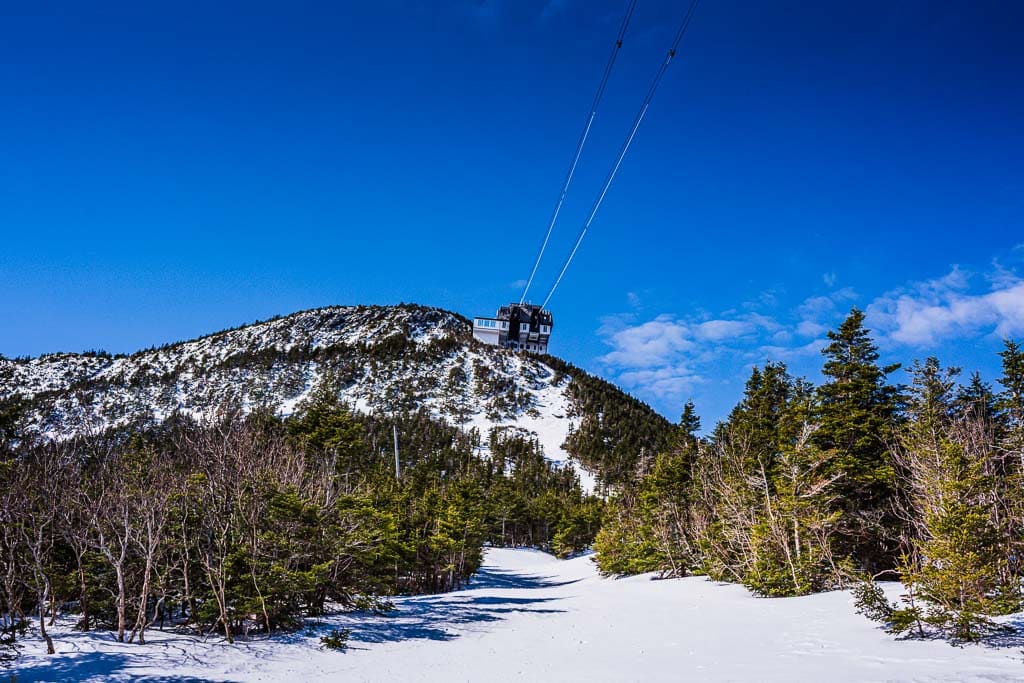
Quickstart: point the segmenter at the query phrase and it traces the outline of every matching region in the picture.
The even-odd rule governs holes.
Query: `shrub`
[[[326,635],[320,638],[322,646],[328,649],[338,651],[346,651],[348,646],[348,641],[351,635],[351,629],[343,628],[341,629],[333,629]]]

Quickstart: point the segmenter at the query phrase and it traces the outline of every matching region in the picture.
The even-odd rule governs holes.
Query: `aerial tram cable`
[[[679,45],[690,23],[700,0],[692,0],[664,60],[654,78],[635,119],[632,127],[624,142],[614,163],[611,168],[597,197],[559,274],[540,307],[544,310],[566,272],[604,199],[629,147],[633,140],[651,102],[661,80],[669,65],[675,56]]]
[[[601,100],[619,51],[622,46],[625,33],[638,0],[630,0],[627,7],[616,39],[597,90],[588,116],[578,141],[574,156],[568,170],[557,201],[550,219],[546,234],[521,298],[520,304],[524,303],[527,295],[543,256],[559,214],[565,199],[597,112],[598,106]]]

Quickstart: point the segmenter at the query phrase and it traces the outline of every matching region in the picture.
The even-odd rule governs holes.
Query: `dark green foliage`
[[[19,619],[15,617],[13,620],[7,619],[0,621],[0,666],[17,659],[21,645],[18,641],[24,637],[28,630],[29,626],[29,622],[24,619]]]
[[[543,362],[555,370],[557,376],[568,375],[573,378],[568,388],[573,407],[571,416],[580,418],[579,427],[569,435],[565,445],[566,450],[587,469],[597,473],[600,482],[606,486],[616,486],[628,483],[636,478],[638,466],[644,458],[652,458],[667,447],[673,431],[672,424],[642,402],[627,395],[613,385],[552,356],[543,356]]]
[[[336,382],[325,382],[290,420],[257,409],[247,417],[228,412],[222,424],[202,428],[181,417],[159,426],[57,444],[21,443],[10,458],[0,460],[0,522],[0,561],[18,580],[0,588],[0,609],[10,622],[40,605],[40,629],[50,606],[78,612],[82,629],[113,628],[119,640],[144,642],[147,628],[167,625],[220,634],[227,640],[300,627],[304,619],[321,615],[330,607],[387,612],[390,594],[448,591],[462,586],[481,565],[484,545],[532,545],[566,556],[589,546],[600,524],[601,501],[582,495],[575,473],[547,462],[536,442],[511,432],[491,434],[491,457],[479,456],[480,437],[435,420],[423,411],[390,417],[353,415],[337,400]],[[401,477],[395,479],[393,430],[399,433]],[[20,529],[45,529],[36,545]],[[21,489],[38,494],[28,501],[14,493]],[[60,499],[59,515],[50,502]]]
[[[664,576],[683,576],[690,572],[697,558],[690,534],[691,477],[698,451],[699,443],[696,433],[700,423],[692,402],[687,402],[680,424],[670,438],[671,447],[651,460],[641,461],[641,478],[636,485],[623,487],[606,506],[603,525],[594,543],[599,569],[606,574],[631,574],[657,570]]]
[[[855,308],[838,329],[827,334],[831,343],[822,350],[827,359],[822,370],[827,380],[817,391],[815,444],[829,455],[828,474],[836,476],[835,486],[844,514],[838,541],[841,550],[870,573],[892,566],[899,552],[897,537],[899,522],[891,513],[890,501],[895,489],[895,474],[887,445],[899,420],[900,398],[899,388],[889,384],[885,378],[900,365],[879,366],[877,349],[864,325],[864,313]]]
[[[16,395],[11,398],[0,400],[0,454],[5,448],[14,438],[17,432],[17,424],[22,412],[26,408],[26,403],[18,396]]]
[[[992,420],[992,438],[1001,457],[994,464],[993,471],[1001,476],[996,479],[1000,487],[998,500],[1002,502],[1004,507],[995,511],[1001,519],[1002,537],[1006,548],[1004,552],[1010,559],[1007,570],[1011,576],[1024,576],[1024,352],[1018,342],[1005,340],[1005,349],[1000,355],[1002,359],[1002,374],[998,381],[1002,388],[995,398],[995,414]]]
[[[958,369],[943,369],[935,357],[915,365],[908,412],[911,419],[901,433],[897,459],[905,475],[913,528],[908,551],[900,566],[902,579],[916,603],[909,606],[918,620],[949,635],[954,640],[976,640],[995,627],[988,615],[1017,610],[1020,604],[1019,579],[1008,570],[999,478],[993,464],[999,457],[984,412],[979,413],[976,402],[965,405],[958,400],[955,382]]]
[[[991,386],[983,381],[979,373],[975,372],[972,375],[969,383],[958,388],[956,399],[956,410],[962,414],[981,421],[995,427],[1000,418],[999,412],[996,401],[996,396],[993,392]]]
[[[616,497],[607,505],[602,527],[594,542],[598,567],[603,574],[613,574],[626,575],[665,570],[670,560],[659,546],[653,511],[645,507],[637,497],[629,492]]]
[[[1001,353],[1003,373],[999,380],[1003,390],[998,398],[998,408],[1005,414],[1009,429],[1017,431],[1024,430],[1024,350],[1017,342],[1010,340],[1005,340],[1004,344],[1005,348]]]
[[[882,588],[870,578],[865,578],[855,583],[852,590],[855,600],[856,611],[871,620],[888,624],[892,621],[895,608],[888,600]]]
[[[543,456],[537,443],[514,433],[494,430],[489,439],[491,458],[486,464],[485,487],[487,494],[487,514],[488,538],[494,545],[539,547],[561,556],[566,556],[588,547],[600,525],[601,503],[597,498],[584,496],[571,469],[552,466]]]
[[[742,401],[716,429],[711,440],[699,448],[694,463],[690,516],[692,544],[699,550],[699,567],[714,578],[742,582],[759,595],[772,596],[800,595],[842,585],[844,574],[842,559],[835,553],[834,540],[841,511],[836,509],[835,476],[830,473],[829,455],[815,444],[813,420],[814,391],[805,381],[792,378],[782,364],[770,364],[753,370]]]
[[[333,629],[326,635],[321,637],[320,641],[323,646],[328,649],[338,651],[343,651],[347,650],[348,644],[351,634],[351,629],[344,628],[342,629]]]

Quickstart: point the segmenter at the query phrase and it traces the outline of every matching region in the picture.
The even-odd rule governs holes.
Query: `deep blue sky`
[[[513,284],[527,276],[626,0],[470,0],[457,2],[5,3],[0,7],[0,352],[8,356],[96,348],[126,352],[288,312],[328,304],[416,302],[484,315],[520,294]],[[599,216],[551,307],[556,317],[553,352],[619,383],[673,418],[691,395],[709,423],[734,404],[751,364],[775,358],[816,379],[822,334],[854,304],[866,309],[887,358],[906,361],[932,354],[995,378],[1000,335],[1024,336],[1024,58],[1021,2],[895,2],[825,3],[704,0]],[[534,294],[541,297],[570,245],[684,10],[682,3],[641,0]]]

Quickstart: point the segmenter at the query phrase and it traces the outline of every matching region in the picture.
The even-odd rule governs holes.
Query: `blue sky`
[[[97,348],[126,352],[316,305],[413,301],[479,316],[520,295],[516,283],[527,277],[626,1],[622,0],[469,0],[462,2],[31,3],[0,9],[0,299],[3,303],[0,352],[8,356]],[[689,396],[710,425],[736,402],[751,365],[777,359],[816,380],[823,334],[854,305],[865,308],[886,358],[906,362],[932,354],[995,379],[1001,336],[1024,337],[1024,95],[1021,3],[884,2],[824,3],[704,0],[611,191],[551,307],[556,318],[552,352],[618,383],[674,419]],[[534,292],[538,298],[554,278],[683,13],[682,3],[641,0]]]

